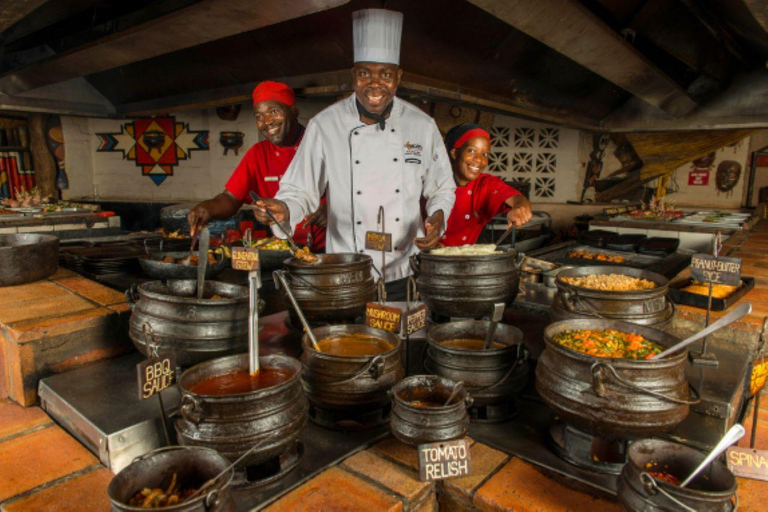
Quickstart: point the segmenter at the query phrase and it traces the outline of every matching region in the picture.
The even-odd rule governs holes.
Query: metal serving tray
[[[570,243],[560,244],[536,251],[530,253],[529,255],[534,256],[539,259],[563,265],[580,266],[589,266],[600,265],[632,267],[634,268],[645,269],[660,262],[663,258],[656,256],[643,255],[632,252],[628,252],[614,251],[572,242]],[[612,263],[604,261],[593,260],[578,258],[570,258],[566,255],[573,251],[586,251],[591,253],[622,257],[626,261],[623,263]]]

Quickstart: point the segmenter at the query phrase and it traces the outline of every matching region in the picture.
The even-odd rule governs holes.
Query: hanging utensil
[[[459,393],[463,386],[463,381],[458,381],[454,386],[454,387],[451,393],[448,398],[443,405],[443,407],[448,406],[457,394]]]
[[[506,239],[506,238],[518,227],[514,224],[508,228],[500,237],[495,244],[497,249]]]
[[[751,303],[743,303],[727,314],[698,333],[680,342],[651,358],[651,360],[655,360],[660,359],[668,355],[682,350],[686,348],[691,344],[736,321],[749,314],[752,310]]]
[[[744,427],[740,424],[734,424],[712,450],[703,461],[680,485],[680,487],[685,487],[708,465],[730,446],[742,438],[745,433]]]
[[[493,310],[491,318],[491,322],[488,329],[483,349],[486,350],[491,348],[494,336],[497,328],[498,322],[502,319],[505,308],[505,303],[494,303]]]
[[[208,254],[210,239],[210,233],[208,227],[202,229],[198,241],[198,253],[197,276],[197,298],[202,300],[204,291],[205,275],[208,262]]]
[[[291,235],[276,219],[269,209],[265,208],[267,215],[274,224],[276,224],[285,235],[291,249],[294,254],[300,250],[293,240]],[[250,192],[250,197],[255,201],[263,200],[263,198],[253,191]]]
[[[313,348],[319,352],[321,351],[316,338],[298,303],[295,298],[289,286],[285,277],[285,271],[279,270],[273,273],[274,278],[276,285],[279,283],[285,288],[286,293],[311,341]]]

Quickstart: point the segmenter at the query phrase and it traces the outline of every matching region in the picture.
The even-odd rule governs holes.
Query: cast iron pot
[[[214,358],[247,350],[249,303],[249,288],[213,281],[205,282],[204,298],[215,294],[226,298],[222,299],[196,299],[196,280],[170,280],[165,283],[158,281],[143,283],[125,293],[132,311],[129,326],[129,335],[135,346],[142,354],[147,355],[147,335],[145,325],[150,327],[158,350],[171,349],[176,352],[177,363],[184,368]]]
[[[174,263],[169,263],[162,261],[165,257],[170,256],[176,260],[189,257],[192,253],[183,251],[176,251],[174,252],[161,252],[151,253],[146,256],[138,258],[139,263],[146,274],[151,278],[163,280],[170,279],[197,279],[197,266],[191,266]],[[211,279],[215,277],[231,265],[229,258],[219,255],[216,263],[207,265],[205,275],[205,279]],[[195,252],[191,255],[197,255]]]
[[[669,280],[663,276],[645,270],[626,267],[600,266],[574,268],[561,271],[555,279],[555,284],[558,289],[551,311],[553,321],[584,318],[600,318],[625,321],[659,328],[668,324],[674,315],[674,305],[667,297]],[[597,274],[620,274],[650,281],[658,285],[654,288],[645,290],[619,291],[607,291],[582,288],[566,283],[562,278],[581,277]]]
[[[319,254],[317,262],[309,263],[293,258],[285,259],[286,278],[293,293],[307,320],[311,322],[334,322],[342,320],[352,320],[365,314],[365,305],[375,299],[376,287],[372,274],[372,259],[369,255],[349,253]],[[289,311],[295,326],[300,324],[292,307]]]
[[[390,403],[389,391],[404,375],[399,352],[401,345],[400,337],[390,332],[362,325],[349,324],[317,328],[312,331],[318,341],[333,335],[360,333],[383,339],[395,347],[387,352],[373,356],[338,356],[314,350],[306,333],[302,338],[303,350],[301,358],[303,369],[301,380],[310,403],[327,410],[363,412],[383,408]]]
[[[229,462],[215,451],[208,448],[173,446],[158,449],[136,458],[132,463],[117,474],[111,481],[107,490],[111,503],[111,511],[139,512],[146,509],[127,505],[131,497],[137,492],[145,488],[168,488],[175,472],[178,482],[199,487],[209,480],[215,477],[229,466]],[[234,511],[235,507],[230,488],[230,484],[233,477],[233,470],[229,469],[211,486],[210,490],[189,501],[155,510],[179,512],[195,512],[202,511],[227,512]]]
[[[392,389],[393,409],[390,419],[391,430],[394,437],[406,444],[414,446],[424,443],[447,441],[464,437],[468,431],[470,422],[467,409],[473,403],[464,387],[460,390],[447,406],[427,407],[412,405],[413,401],[428,401],[444,405],[457,383],[438,376],[430,375],[419,375],[405,378]]]
[[[737,482],[733,474],[722,462],[715,460],[685,488],[654,479],[647,471],[664,471],[676,477],[682,482],[704,459],[706,456],[692,448],[668,441],[652,439],[633,442],[628,449],[628,460],[617,480],[617,493],[620,502],[626,510],[633,512],[660,512],[664,511],[709,512],[727,512],[737,509],[735,505]]]
[[[546,348],[539,359],[536,369],[536,389],[548,406],[564,421],[585,432],[611,439],[635,439],[653,436],[672,428],[684,420],[691,405],[698,402],[698,397],[691,399],[692,392],[686,379],[685,370],[688,352],[684,350],[659,360],[641,360],[598,358],[566,348],[554,341],[553,337],[564,331],[590,329],[594,330],[609,329],[639,334],[666,347],[676,344],[680,339],[664,332],[632,323],[598,319],[556,321],[545,328],[544,337]]]
[[[478,318],[491,315],[494,303],[512,304],[519,290],[520,272],[517,259],[518,254],[515,249],[506,248],[493,254],[470,256],[431,255],[427,250],[411,257],[410,262],[411,268],[416,278],[417,287],[423,301],[433,313],[447,317],[469,317]]]
[[[213,376],[227,374],[248,369],[248,353],[224,357],[199,364],[184,372],[179,381],[181,396],[180,412],[182,417],[177,419],[175,425],[179,441],[184,446],[202,446],[214,449],[232,462],[258,443],[262,444],[237,464],[242,467],[259,464],[280,455],[290,448],[298,438],[307,421],[308,404],[300,385],[301,364],[295,359],[279,354],[259,358],[261,367],[273,367],[289,370],[292,374],[288,380],[275,386],[246,393],[210,396],[193,393],[190,389],[195,384]]]
[[[0,235],[0,287],[18,285],[42,280],[54,274],[58,268],[59,250],[59,239],[51,235],[29,234],[14,234],[12,235]]]
[[[505,403],[521,391],[529,377],[528,351],[523,342],[523,333],[515,327],[504,324],[498,324],[493,341],[503,344],[504,348],[492,348],[488,350],[469,350],[444,346],[443,342],[458,339],[485,339],[490,322],[469,320],[438,325],[430,329],[427,335],[426,359],[424,365],[426,371],[453,381],[462,381],[472,397],[475,406],[484,406]]]

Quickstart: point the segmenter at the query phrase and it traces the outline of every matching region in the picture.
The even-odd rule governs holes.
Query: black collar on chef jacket
[[[360,116],[370,119],[374,120],[379,126],[381,130],[385,130],[385,125],[387,118],[390,114],[393,108],[394,102],[394,98],[387,106],[380,116],[377,114],[367,111],[357,98],[355,98],[356,105]]]

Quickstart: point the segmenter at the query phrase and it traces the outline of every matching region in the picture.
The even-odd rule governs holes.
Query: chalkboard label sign
[[[402,311],[398,308],[386,306],[376,303],[366,303],[366,324],[370,327],[381,329],[399,334],[401,329]]]
[[[727,467],[737,476],[753,479],[768,481],[768,451],[749,448],[731,447],[726,450],[726,459]]]
[[[692,256],[691,265],[691,275],[696,281],[734,286],[741,286],[741,259],[728,257],[716,257],[712,255],[704,254],[696,254]]]
[[[419,459],[419,475],[421,481],[431,481],[464,476],[471,473],[471,457],[468,439],[460,439],[451,441],[418,445]]]
[[[161,352],[156,356],[143,361],[137,365],[139,392],[139,398],[143,400],[148,398],[168,388],[174,384],[176,380],[176,360],[174,351]]]
[[[425,328],[427,321],[427,306],[423,304],[408,310],[405,314],[405,334],[409,336],[414,333]]]
[[[750,377],[749,384],[749,396],[754,396],[764,388],[768,379],[768,360],[764,356],[759,358],[752,360],[750,365],[751,369],[749,373]]]
[[[366,232],[365,248],[369,250],[378,251],[392,252],[392,235],[389,233],[370,231]]]
[[[255,248],[246,248],[236,247],[232,249],[232,258],[231,263],[233,270],[254,271],[259,269],[259,251]]]

